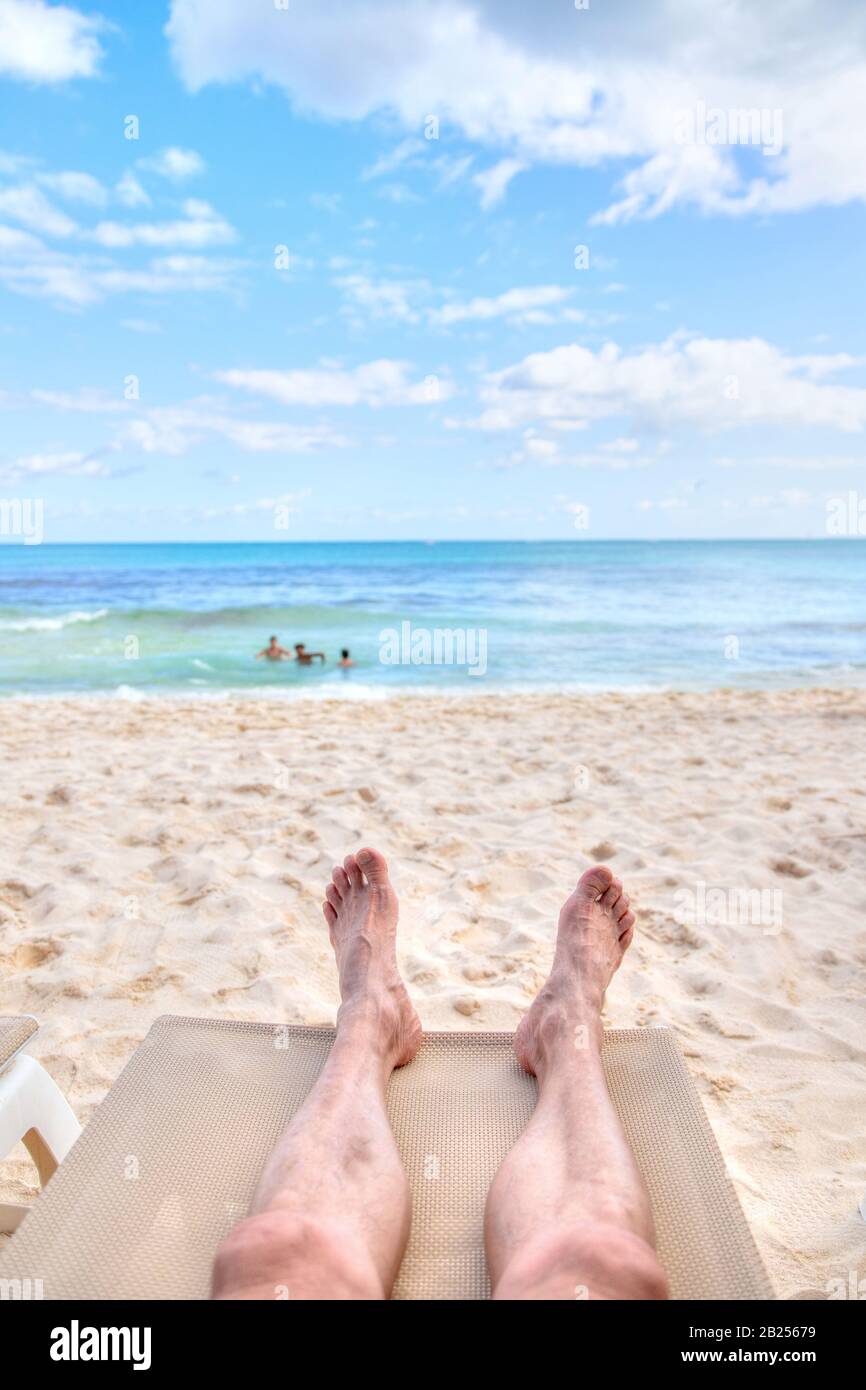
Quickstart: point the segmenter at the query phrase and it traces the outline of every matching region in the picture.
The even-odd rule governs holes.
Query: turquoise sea
[[[477,694],[487,690],[747,687],[863,684],[866,679],[866,540],[792,542],[532,542],[0,545],[0,693],[101,692],[134,698],[136,694],[207,694],[230,690],[285,695],[380,695],[404,689]],[[485,633],[486,672],[473,678],[465,664],[387,664],[380,659],[384,634],[409,623],[413,634],[445,629]],[[252,658],[274,632],[287,647],[299,640],[328,654],[324,666],[258,663]],[[349,672],[337,671],[335,661],[344,645],[358,664]]]

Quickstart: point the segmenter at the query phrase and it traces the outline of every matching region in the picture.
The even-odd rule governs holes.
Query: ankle
[[[399,1046],[400,1020],[399,1008],[386,988],[346,999],[341,1003],[337,1016],[337,1041],[349,1044],[354,1048],[362,1049],[382,1058],[387,1058]]]
[[[601,1025],[601,1014],[604,1001],[604,990],[592,971],[586,972],[579,968],[554,962],[554,966],[548,979],[539,994],[538,1001],[546,1015],[551,1014],[551,1020],[560,1019],[563,1027],[572,1032],[579,1026],[590,1030]],[[556,1031],[551,1022],[551,1032]]]
[[[600,1018],[596,1012],[568,1010],[553,1014],[539,1032],[539,1051],[548,1065],[556,1065],[598,1054],[601,1048],[603,1031]]]
[[[603,1034],[599,1006],[588,1004],[572,990],[562,992],[552,978],[543,988],[530,1012],[518,1031],[518,1053],[540,1080],[558,1072],[565,1073],[589,1060],[599,1060]]]

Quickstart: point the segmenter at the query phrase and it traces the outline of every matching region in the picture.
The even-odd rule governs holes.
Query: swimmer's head
[[[348,659],[350,654],[349,649],[341,649],[341,655],[342,659]]]

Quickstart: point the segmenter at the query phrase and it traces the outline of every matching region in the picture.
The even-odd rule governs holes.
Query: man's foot
[[[338,1016],[338,1032],[359,1029],[392,1065],[399,1066],[411,1061],[419,1048],[423,1030],[398,971],[396,956],[397,897],[389,881],[387,865],[382,855],[371,849],[361,849],[358,854],[347,856],[342,867],[334,867],[323,907],[338,966],[342,1004]]]
[[[523,1068],[538,1075],[552,1056],[564,1049],[580,1052],[599,1045],[601,1034],[601,1010],[606,989],[632,939],[635,919],[621,885],[607,866],[596,866],[586,871],[560,912],[553,967],[549,977],[517,1031],[514,1048]]]

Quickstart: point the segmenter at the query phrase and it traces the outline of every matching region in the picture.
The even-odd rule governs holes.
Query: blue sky
[[[336,9],[299,0],[175,0],[175,4],[59,6],[36,0],[0,1],[0,494],[44,499],[46,540],[823,536],[828,499],[863,487],[866,405],[865,248],[866,76],[863,11],[852,3],[706,7],[699,24],[686,1],[580,8],[555,0],[535,4],[349,0]],[[762,119],[737,128],[743,109]]]

